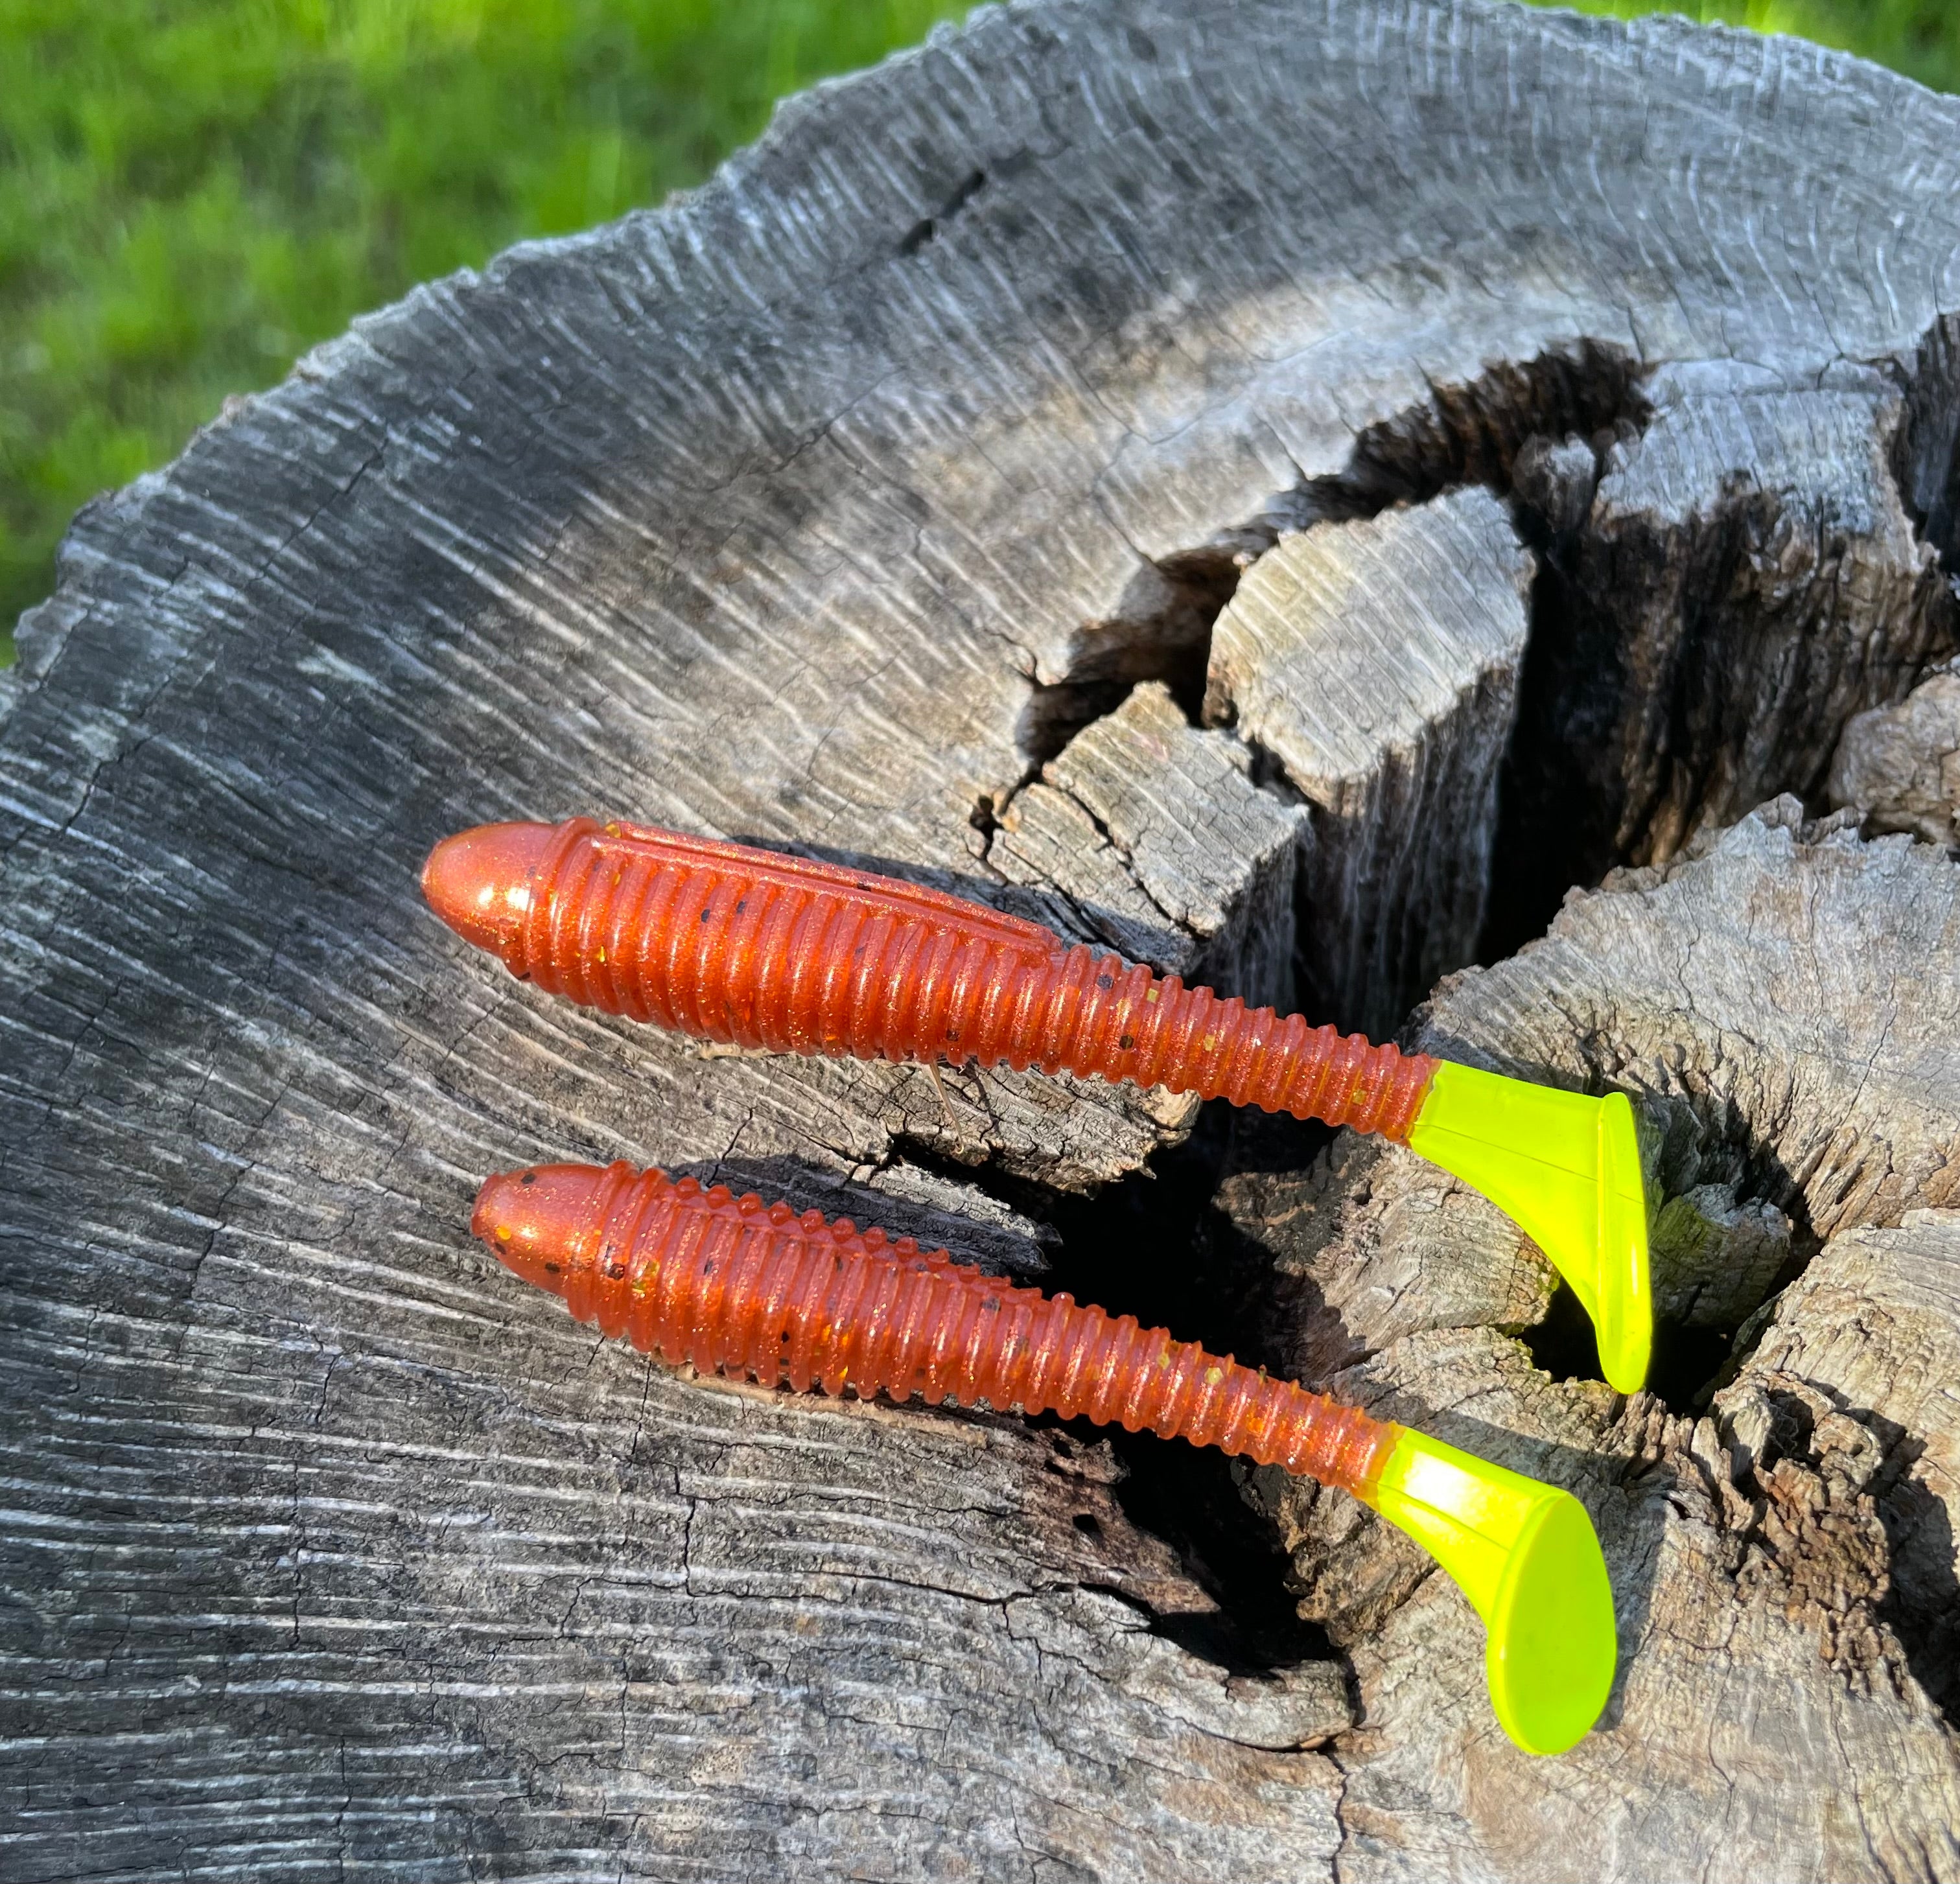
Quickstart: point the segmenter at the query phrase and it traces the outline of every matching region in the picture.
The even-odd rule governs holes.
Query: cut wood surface
[[[1526,605],[1535,566],[1503,505],[1491,490],[1472,485],[1425,504],[1351,522],[1323,522],[1284,539],[1252,565],[1214,626],[1209,703],[1251,748],[1266,753],[1312,808],[1300,891],[1312,912],[1300,994],[1312,1012],[1343,1026],[1386,1036],[1441,972],[1473,956],[1485,913],[1500,765],[1513,730],[1529,624]]]
[[[88,508],[0,686],[0,1875],[13,1877],[1329,1879],[1960,1877],[1954,1550],[1960,956],[1949,738],[1960,415],[1960,105],[1796,42],[1433,0],[1036,0],[785,105],[765,138],[685,199],[418,290],[222,415],[170,467]],[[465,823],[591,810],[863,862],[1000,905],[1228,990],[1398,1026],[1425,1049],[1635,1097],[1653,1176],[1661,1342],[1653,1394],[1611,1395],[1548,1269],[1495,1212],[1402,1151],[1092,1083],[706,1050],[542,998],[443,930],[415,893],[429,845]],[[1518,1754],[1490,1717],[1475,1616],[1412,1549],[1333,1494],[1011,1413],[827,1402],[688,1379],[597,1338],[468,1240],[469,1200],[488,1171],[568,1156],[651,1161],[885,1222],[1313,1378],[1579,1491],[1596,1516],[1621,1603],[1622,1674],[1598,1733],[1557,1762]]]
[[[1960,669],[1933,674],[1898,705],[1873,708],[1855,717],[1846,727],[1833,762],[1828,790],[1834,806],[1857,807],[1867,829],[1908,832],[1936,845],[1960,848]]]

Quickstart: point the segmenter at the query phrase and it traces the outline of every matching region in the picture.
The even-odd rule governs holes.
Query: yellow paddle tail
[[[1583,1738],[1598,1718],[1611,1691],[1618,1656],[1612,1593],[1602,1552],[1586,1510],[1570,1494],[1478,1459],[1418,1432],[1403,1427],[1369,1499],[1382,1515],[1427,1548],[1458,1584],[1487,1626],[1485,1670],[1491,1704],[1502,1727],[1518,1746],[1537,1755],[1563,1753]]]
[[[1572,1287],[1595,1325],[1604,1377],[1620,1392],[1637,1392],[1647,1380],[1653,1341],[1646,1199],[1631,1105],[1623,1093],[1596,1098],[1525,1082],[1452,1062],[1441,1063],[1408,1138],[1411,1149],[1467,1182],[1511,1217],[1535,1242]]]

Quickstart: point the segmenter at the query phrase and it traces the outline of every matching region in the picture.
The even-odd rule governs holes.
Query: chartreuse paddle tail
[[[1635,1392],[1646,1383],[1652,1336],[1646,1200],[1632,1108],[1623,1093],[1596,1098],[1518,1080],[1453,1062],[1437,1062],[1432,1082],[1406,1138],[1411,1148],[1475,1189],[1526,1230],[1570,1285],[1595,1325],[1604,1377],[1620,1392]]]
[[[1452,1577],[1486,1625],[1485,1677],[1494,1714],[1510,1738],[1528,1753],[1554,1755],[1569,1749],[1590,1730],[1607,1701],[1617,1663],[1617,1641],[1612,1594],[1602,1555],[1586,1510],[1570,1494],[1471,1456],[1418,1431],[1398,1427],[1394,1446],[1374,1485],[1357,1494],[1428,1551]]]

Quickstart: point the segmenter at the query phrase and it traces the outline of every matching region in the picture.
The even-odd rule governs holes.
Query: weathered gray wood
[[[1955,1590],[1955,1523],[1960,1513],[1960,1220],[1952,1212],[1906,1211],[1899,1228],[1861,1228],[1832,1242],[1777,1302],[1751,1360],[1749,1376],[1717,1395],[1716,1407],[1732,1453],[1745,1450],[1750,1471],[1775,1465],[1775,1450],[1796,1453],[1805,1422],[1787,1422],[1774,1396],[1777,1385],[1801,1382],[1856,1427],[1838,1442],[1865,1453],[1869,1462],[1860,1481],[1872,1492],[1888,1548],[1872,1549],[1888,1586],[1874,1591],[1879,1619],[1897,1618],[1910,1674],[1952,1715],[1960,1664],[1960,1590]],[[1829,1415],[1810,1404],[1813,1431]]]
[[[1657,1138],[1657,1182],[1670,1198],[1708,1183],[1732,1185],[1791,1214],[1813,1243],[1861,1223],[1894,1222],[1904,1209],[1960,1205],[1960,1165],[1952,1158],[1960,1096],[1960,872],[1943,852],[1900,837],[1863,842],[1841,814],[1809,825],[1799,802],[1784,797],[1750,814],[1672,872],[1650,867],[1616,873],[1601,893],[1571,900],[1543,940],[1495,966],[1446,981],[1419,1016],[1418,1036],[1430,1050],[1556,1080],[1608,1081],[1637,1093]]]
[[[1332,531],[1428,533],[1496,492],[1537,565],[1516,733],[1497,790],[1486,946],[1538,931],[1568,885],[1634,858],[1662,864],[1777,791],[1818,794],[1847,721],[1902,699],[1951,643],[1960,107],[1790,43],[1653,22],[1630,27],[1465,0],[1065,1],[987,11],[916,54],[785,107],[709,186],[588,236],[517,250],[361,323],[77,523],[55,600],[21,625],[21,669],[0,685],[0,1803],[10,1874],[660,1877],[1670,1876],[1729,1856],[1774,1876],[1939,1876],[1957,1867],[1914,1813],[1950,1791],[1952,1731],[1876,1594],[1887,1495],[1862,1441],[1813,1418],[1791,1491],[1849,1526],[1863,1594],[1793,1620],[1777,1580],[1826,1562],[1716,1459],[1720,1424],[1533,1372],[1516,1328],[1548,1300],[1548,1279],[1471,1201],[1398,1159],[1335,1161],[1323,1240],[1261,1300],[1265,1338],[1580,1486],[1599,1512],[1630,1608],[1620,1711],[1570,1761],[1522,1767],[1493,1739],[1472,1628],[1439,1580],[1333,1502],[1253,1488],[1284,1527],[1346,1526],[1294,1566],[1337,1657],[1248,1668],[1217,1647],[1232,1618],[1116,1495],[1116,1454],[1093,1437],[1028,1429],[1007,1417],[801,1401],[692,1382],[604,1347],[492,1262],[463,1233],[486,1170],[542,1156],[631,1157],[986,1223],[962,1250],[1061,1285],[1192,1125],[1188,1105],[1013,1077],[713,1055],[542,1001],[471,955],[419,908],[415,871],[458,825],[595,810],[850,855],[1063,922],[1249,988],[1284,986],[1302,789],[1236,728],[1172,724],[1198,712],[1212,618],[1244,568]],[[1666,882],[1628,880],[1573,909],[1558,936],[1445,995],[1433,1037],[1569,1076],[1628,1079],[1661,1100],[1657,1172],[1722,1232],[1674,1245],[1692,1269],[1774,1207],[1796,1258],[1952,1198],[1952,863],[1904,840],[1748,821]],[[1894,1501],[1922,1606],[1940,1587],[1937,1527],[1925,1500]],[[1943,1460],[1930,1399],[1895,1404],[1904,1438]]]
[[[1513,730],[1534,564],[1496,496],[1471,486],[1427,504],[1354,522],[1325,522],[1284,539],[1249,568],[1214,628],[1205,710],[1270,759],[1312,808],[1302,873],[1303,998],[1315,1012],[1341,1026],[1386,1036],[1441,972],[1473,956],[1484,918],[1500,765]]]
[[[1641,677],[1643,710],[1628,714],[1621,729],[1626,794],[1616,839],[1642,858],[1665,859],[1702,820],[1732,820],[1780,782],[1813,794],[1822,784],[1840,728],[1856,704],[1901,694],[1927,656],[1952,636],[1952,591],[1894,479],[1908,414],[1892,374],[1838,367],[1816,388],[1793,389],[1751,371],[1671,367],[1647,382],[1656,416],[1637,440],[1613,449],[1596,500],[1580,583],[1617,602],[1628,666]],[[1719,466],[1747,467],[1744,482]]]
[[[1583,526],[1553,546],[1535,616],[1533,660],[1519,711],[1527,731],[1514,750],[1503,790],[1512,807],[1513,846],[1495,872],[1494,902],[1537,906],[1570,881],[1592,881],[1613,861],[1666,861],[1702,826],[1720,826],[1780,790],[1821,797],[1841,731],[1857,711],[1902,698],[1928,657],[1950,648],[1955,635],[1953,586],[1939,558],[1954,552],[1950,520],[1920,521],[1898,469],[1943,434],[1930,411],[1946,328],[1935,326],[1911,369],[1821,361],[1813,383],[1737,361],[1666,361],[1641,382],[1647,422],[1602,441],[1601,475]],[[1530,932],[1514,919],[1496,922],[1485,944],[1513,947]]]
[[[1933,843],[1960,848],[1960,671],[1933,675],[1895,707],[1873,708],[1856,716],[1847,724],[1832,762],[1828,791],[1834,806],[1857,807],[1869,830],[1909,832]]]
[[[1491,1325],[1517,1332],[1543,1321],[1557,1282],[1554,1271],[1501,1214],[1475,1193],[1403,1147],[1344,1131],[1310,1167],[1233,1172],[1220,1185],[1217,1200],[1237,1230],[1263,1252],[1275,1275],[1271,1364],[1294,1378],[1323,1381],[1402,1335],[1429,1329]]]
[[[1538,1371],[1515,1330],[1529,1315],[1529,1251],[1481,1202],[1394,1152],[1333,1212],[1284,1207],[1286,1179],[1233,1179],[1220,1199],[1285,1271],[1338,1278],[1341,1292],[1290,1295],[1279,1348],[1349,1365],[1325,1377],[1365,1404],[1576,1490],[1594,1510],[1620,1601],[1624,1671],[1602,1732],[1557,1763],[1529,1761],[1501,1742],[1475,1695],[1481,1633],[1468,1608],[1411,1547],[1348,1499],[1261,1471],[1249,1488],[1280,1529],[1303,1601],[1354,1656],[1363,1715],[1345,1749],[1344,1877],[1653,1876],[1709,1838],[1724,1876],[1946,1877],[1960,1860],[1960,1744],[1949,1712],[1960,1684],[1954,1627],[1960,1329],[1960,1215],[1950,1204],[1960,1073],[1960,873],[1943,853],[1895,837],[1868,845],[1781,800],[1732,827],[1695,860],[1635,871],[1569,903],[1543,942],[1446,985],[1418,1030],[1425,1045],[1573,1080],[1608,1079],[1639,1094],[1673,1204],[1757,1224],[1780,1202],[1827,1246],[1741,1335],[1738,1371],[1701,1418]],[[1692,1322],[1698,1296],[1725,1303],[1734,1326],[1777,1280],[1774,1265],[1737,1266],[1736,1223],[1697,1245],[1676,1236],[1662,1311]],[[1401,1289],[1462,1257],[1459,1276],[1423,1298],[1455,1312],[1408,1313]],[[1322,1185],[1366,1153],[1344,1134],[1317,1176]]]
[[[1052,888],[1060,906],[1042,912],[1057,928],[1257,1003],[1290,1003],[1293,998],[1295,886],[1300,813],[1252,782],[1252,755],[1242,740],[1192,727],[1160,683],[1139,685],[1115,711],[1086,727],[1002,807],[987,861],[1010,881]]]

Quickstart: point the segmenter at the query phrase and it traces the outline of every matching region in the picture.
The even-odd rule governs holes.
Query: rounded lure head
[[[535,1166],[492,1176],[479,1189],[470,1228],[519,1277],[562,1297],[591,1265],[598,1233],[604,1222],[611,1194],[622,1179],[635,1175],[625,1166],[605,1167],[568,1163]]]
[[[1379,1512],[1430,1551],[1458,1584],[1486,1624],[1486,1676],[1492,1707],[1507,1734],[1525,1752],[1545,1755],[1564,1752],[1586,1735],[1606,1704],[1617,1664],[1617,1631],[1611,1584],[1597,1538],[1585,1508],[1569,1493],[1467,1454],[1420,1433],[1402,1428],[1369,1498]]]
[[[436,915],[465,940],[511,963],[530,910],[533,889],[559,835],[559,827],[538,823],[515,822],[479,826],[444,839],[434,847],[423,867],[421,888]]]

